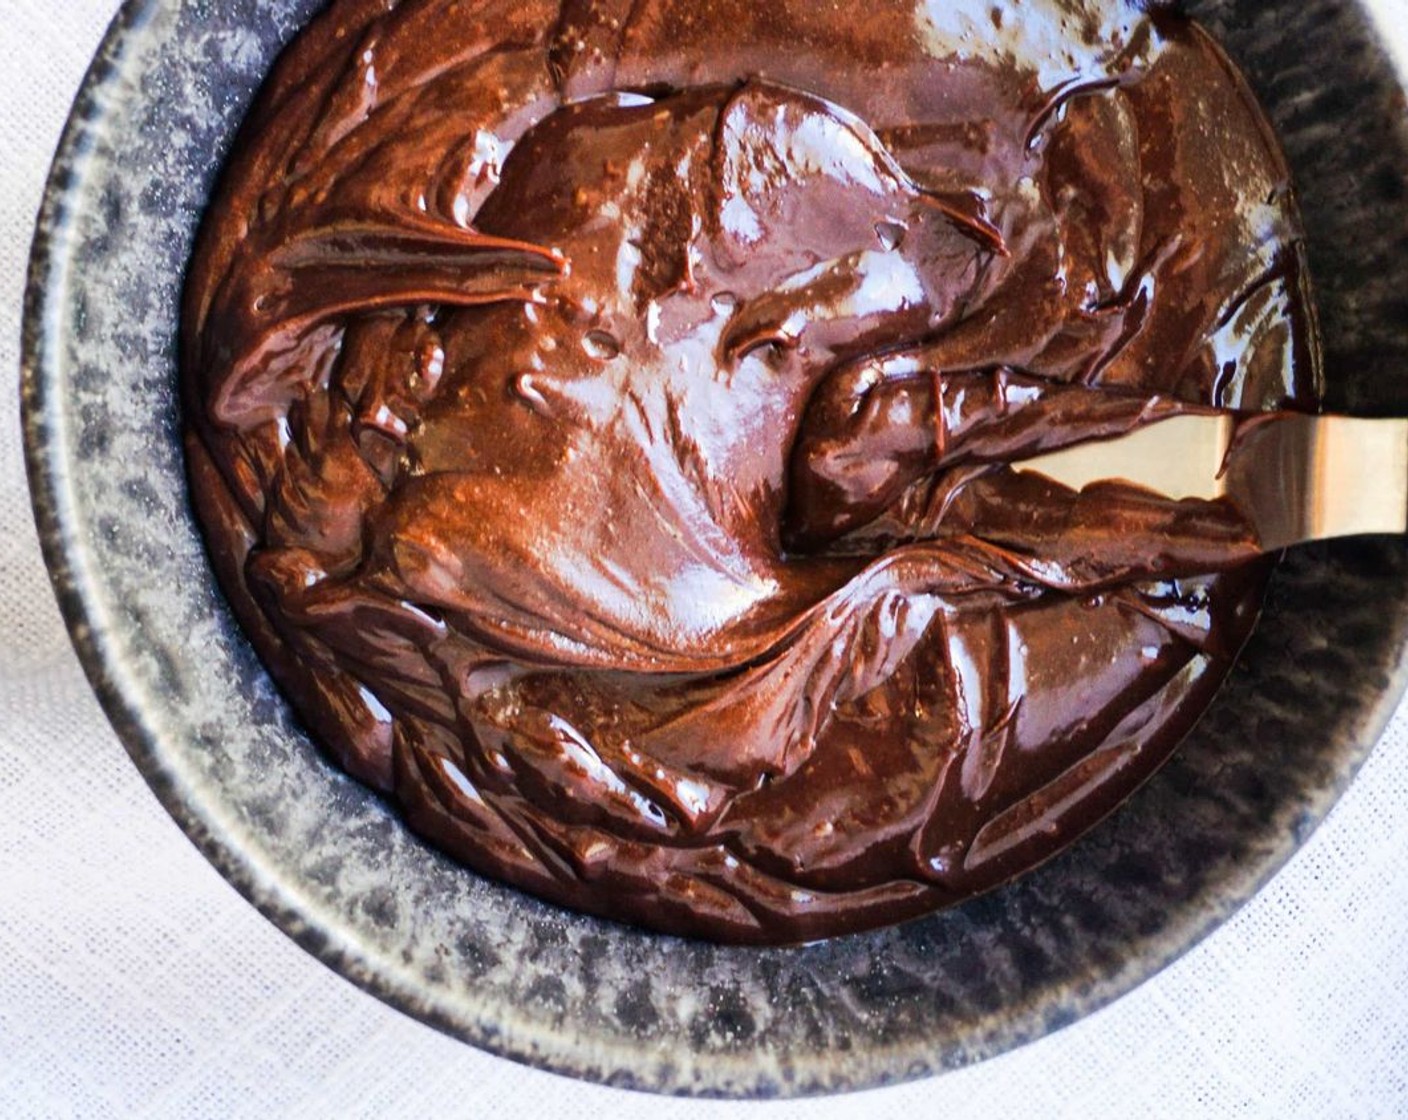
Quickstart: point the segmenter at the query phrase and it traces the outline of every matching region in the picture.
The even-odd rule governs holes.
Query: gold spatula
[[[1182,415],[1151,424],[1120,438],[1084,444],[1013,464],[1017,470],[1035,471],[1076,490],[1100,480],[1123,480],[1173,498],[1225,499],[1234,504],[1256,530],[1261,547],[1268,552],[1301,542],[1344,536],[1408,532],[1408,419],[1367,419],[1280,412],[1250,417],[1230,414]]]

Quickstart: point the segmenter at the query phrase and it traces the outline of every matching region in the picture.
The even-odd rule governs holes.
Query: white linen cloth
[[[609,1090],[522,1068],[446,1038],[377,1002],[303,953],[240,898],[189,844],[143,783],[89,692],[55,607],[36,542],[20,450],[16,379],[25,262],[45,175],[72,97],[117,0],[0,0],[0,405],[0,1117],[386,1117],[465,1116],[701,1120],[746,1113],[764,1120],[876,1117],[1405,1117],[1408,1112],[1408,708],[1404,706],[1351,790],[1290,866],[1230,922],[1179,962],[1114,1005],[1047,1039],[980,1066],[924,1082],[847,1097],[751,1105],[671,1100]],[[1408,26],[1408,0],[1376,0],[1387,20]]]

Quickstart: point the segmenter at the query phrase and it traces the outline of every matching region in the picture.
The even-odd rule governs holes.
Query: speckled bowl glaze
[[[1259,889],[1323,816],[1373,745],[1408,680],[1408,545],[1368,540],[1297,550],[1278,570],[1262,622],[1226,688],[1174,760],[1112,819],[1065,855],[1001,892],[901,927],[790,951],[729,948],[663,938],[557,910],[467,872],[412,839],[378,798],[337,771],[308,740],[240,634],[215,586],[188,503],[180,443],[175,364],[179,286],[198,218],[238,122],[276,53],[323,0],[131,0],[122,7],[83,87],[57,157],[36,238],[25,326],[23,388],[34,505],[56,590],[91,681],[146,780],[203,852],[260,910],[321,961],[400,1009],[472,1044],[548,1069],[632,1088],[710,1096],[777,1096],[866,1088],[968,1064],[1056,1029],[1125,992],[1186,950]],[[1204,0],[1192,6],[1244,66],[1282,134],[1302,192],[1337,409],[1408,413],[1408,202],[1408,118],[1385,41],[1389,34],[1351,0]]]

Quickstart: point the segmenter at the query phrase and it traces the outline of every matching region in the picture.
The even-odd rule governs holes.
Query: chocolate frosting
[[[854,7],[797,0],[336,0],[285,53],[246,124],[205,224],[188,280],[183,364],[192,488],[221,583],[270,668],[320,738],[352,773],[394,796],[412,827],[472,866],[563,904],[675,932],[746,942],[796,942],[874,926],[965,899],[1046,859],[1109,811],[1157,767],[1207,703],[1253,624],[1265,571],[1247,528],[1229,506],[1171,501],[1113,483],[1076,494],[1004,464],[1186,409],[1313,407],[1321,374],[1297,217],[1282,156],[1242,79],[1202,30],[1174,13],[1112,0],[874,0]]]

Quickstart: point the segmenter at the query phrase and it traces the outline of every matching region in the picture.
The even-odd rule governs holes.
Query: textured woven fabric
[[[0,396],[0,1117],[540,1116],[704,1120],[740,1112],[772,1118],[937,1115],[1249,1117],[1408,1116],[1408,794],[1408,706],[1400,714],[1346,797],[1293,863],[1227,925],[1178,963],[1113,1006],[1043,1041],[972,1069],[918,1084],[826,1101],[745,1106],[667,1100],[624,1094],[528,1070],[453,1042],[379,1004],[309,958],[239,898],[186,841],[143,784],[89,693],[54,606],[33,530],[21,459],[15,378],[25,256],[47,166],[73,93],[116,3],[112,0],[0,0],[0,284],[0,363],[10,381]],[[1377,0],[1388,21],[1408,22],[1408,0]]]

